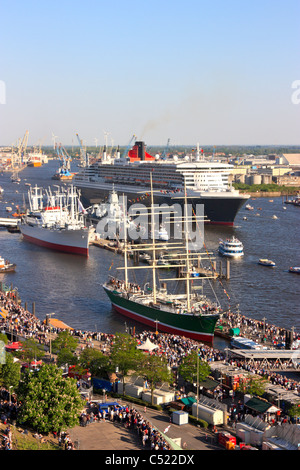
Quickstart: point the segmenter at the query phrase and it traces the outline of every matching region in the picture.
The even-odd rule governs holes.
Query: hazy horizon
[[[65,146],[78,146],[76,132],[85,145],[127,146],[133,135],[150,146],[165,146],[170,138],[170,147],[189,145],[212,146],[297,146],[299,141],[300,95],[299,27],[300,5],[299,0],[257,0],[247,3],[241,3],[235,0],[209,2],[204,0],[171,0],[144,2],[135,0],[107,2],[100,0],[88,0],[83,3],[78,0],[14,1],[2,0],[1,14],[0,97],[0,146],[13,145],[29,131],[28,145],[52,146],[54,138]]]

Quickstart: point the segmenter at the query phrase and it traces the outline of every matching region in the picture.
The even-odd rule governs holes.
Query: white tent
[[[147,338],[145,342],[145,343],[142,344],[136,347],[139,349],[144,350],[151,351],[159,347],[153,343]]]

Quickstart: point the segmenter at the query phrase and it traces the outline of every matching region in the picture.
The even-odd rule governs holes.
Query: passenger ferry
[[[223,256],[234,257],[240,257],[244,256],[244,251],[242,242],[237,239],[237,238],[233,236],[233,237],[224,241],[220,239],[219,246],[219,253],[223,255]]]
[[[242,194],[229,183],[229,179],[233,166],[229,164],[205,160],[198,148],[196,156],[186,156],[183,160],[175,156],[167,159],[152,156],[146,152],[144,142],[138,141],[125,157],[121,157],[118,151],[116,158],[108,157],[105,150],[101,159],[89,164],[88,158],[73,179],[73,184],[80,189],[84,204],[88,206],[102,202],[113,188],[120,194],[124,194],[127,198],[127,207],[139,203],[150,206],[150,173],[152,177],[154,194],[154,203],[159,205],[166,204],[170,207],[183,207],[185,198],[185,186],[187,194],[187,203],[192,205],[193,211],[197,213],[196,208],[202,206],[206,223],[216,224],[233,225],[236,214],[248,199],[249,195]]]

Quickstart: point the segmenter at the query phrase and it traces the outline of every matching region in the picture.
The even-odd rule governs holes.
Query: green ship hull
[[[120,291],[103,286],[105,291],[109,298],[114,308],[121,314],[138,322],[153,328],[159,323],[159,331],[178,335],[190,338],[199,341],[208,343],[212,343],[216,324],[219,318],[219,314],[207,314],[179,313],[168,311],[167,307],[164,309],[162,304],[158,307],[146,305],[124,297]]]

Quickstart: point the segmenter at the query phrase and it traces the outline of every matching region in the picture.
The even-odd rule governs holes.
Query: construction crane
[[[88,156],[87,152],[86,151],[83,147],[81,139],[79,137],[78,133],[76,133],[76,136],[78,140],[80,146],[81,154],[81,166],[83,166],[85,167],[89,165]]]
[[[129,142],[129,143],[124,151],[122,155],[122,158],[126,158],[126,157],[128,154],[128,152],[130,148],[131,147],[133,142],[135,142],[136,138],[136,137],[137,136],[133,135]]]

